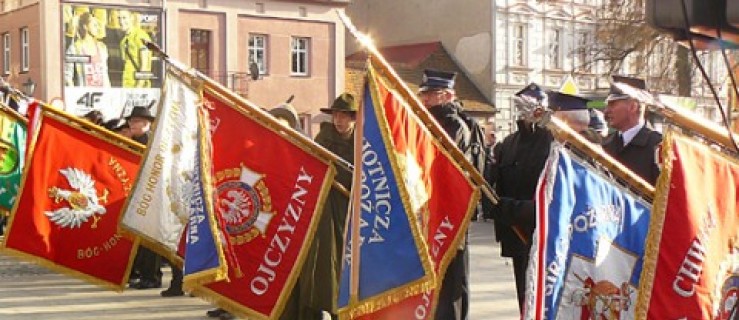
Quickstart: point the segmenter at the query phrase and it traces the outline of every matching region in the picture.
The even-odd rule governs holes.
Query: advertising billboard
[[[105,121],[125,117],[136,106],[150,107],[153,114],[159,98],[162,81],[162,61],[144,46],[144,41],[150,41],[162,47],[162,13],[161,9],[103,6],[98,5],[62,3],[63,46],[64,98],[66,111],[80,116],[92,110],[102,111]]]

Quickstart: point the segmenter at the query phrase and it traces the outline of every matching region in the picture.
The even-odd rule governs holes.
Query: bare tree
[[[650,27],[645,20],[645,0],[604,0],[597,12],[597,20],[595,38],[595,46],[577,48],[577,50],[586,50],[593,59],[589,62],[601,66],[601,70],[608,74],[624,74],[647,79],[652,91],[690,96],[691,66],[689,52],[679,45],[666,35]]]

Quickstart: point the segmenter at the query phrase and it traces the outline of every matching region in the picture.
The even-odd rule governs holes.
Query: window
[[[209,30],[191,29],[191,55],[190,62],[192,67],[204,74],[211,76],[210,73],[209,63],[210,59],[210,45],[211,33]]]
[[[25,72],[29,71],[30,67],[30,59],[29,36],[29,31],[27,27],[25,27],[20,29],[21,47],[21,71]]]
[[[593,62],[590,58],[590,48],[592,47],[592,43],[590,43],[590,36],[589,32],[585,31],[579,31],[576,36],[576,63],[575,68],[582,72],[592,72],[593,68]]]
[[[512,46],[513,50],[512,55],[512,59],[511,63],[516,66],[526,66],[527,64],[526,48],[527,36],[527,29],[525,25],[521,24],[517,24],[513,26],[512,35]]]
[[[562,56],[561,51],[562,47],[561,43],[562,37],[562,30],[558,29],[551,29],[549,37],[549,45],[547,55],[548,68],[553,69],[562,69]]]
[[[10,74],[11,48],[11,41],[10,34],[8,33],[4,33],[3,36],[3,74],[6,75]]]
[[[248,43],[249,63],[256,62],[259,68],[259,74],[267,74],[266,63],[266,52],[267,36],[259,34],[250,34]]]
[[[292,38],[291,73],[294,75],[308,75],[308,55],[310,38],[294,37]]]

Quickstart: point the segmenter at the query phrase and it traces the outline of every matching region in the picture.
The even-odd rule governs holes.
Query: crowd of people
[[[550,132],[536,123],[524,111],[516,122],[517,130],[498,143],[495,125],[488,123],[485,138],[486,163],[481,173],[501,198],[496,204],[483,200],[481,217],[493,220],[495,240],[501,243],[501,255],[512,259],[517,298],[522,312],[526,285],[526,273],[531,245],[530,240],[536,226],[534,193],[554,139]],[[661,134],[651,129],[645,119],[645,109],[637,100],[613,87],[606,100],[607,106],[603,113],[588,107],[588,99],[555,91],[547,91],[532,83],[518,92],[516,97],[547,107],[576,132],[604,150],[652,185],[659,174],[654,152],[661,140]],[[336,295],[338,289],[344,233],[349,197],[333,188],[327,198],[309,254],[280,318],[306,320],[338,319]],[[465,120],[465,111],[454,90],[456,74],[437,70],[426,70],[418,94],[423,105],[462,152],[467,155],[477,127],[471,127]],[[332,119],[321,124],[315,142],[349,163],[353,163],[354,139],[357,101],[350,93],[343,93],[336,98],[330,107],[320,110]],[[450,263],[440,285],[436,319],[469,319],[469,252],[464,242]],[[89,121],[144,144],[148,141],[153,116],[147,107],[135,107],[127,118],[104,121],[100,111],[93,111],[83,116]],[[162,288],[162,257],[143,247],[138,252],[130,278],[130,287],[136,289]],[[300,119],[294,107],[287,102],[267,111],[283,126],[302,132]],[[169,288],[161,292],[162,297],[177,297],[185,294],[182,288],[182,271],[170,262],[173,276]],[[348,190],[351,186],[352,172],[339,170],[335,180]],[[208,316],[223,319],[234,319],[233,315],[220,308],[206,312]],[[645,83],[637,79],[618,77],[613,81],[625,82],[645,90]]]

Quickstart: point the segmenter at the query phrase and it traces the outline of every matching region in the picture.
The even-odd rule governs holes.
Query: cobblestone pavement
[[[5,320],[27,319],[38,320],[105,320],[174,320],[209,319],[204,315],[211,305],[200,299],[192,297],[163,298],[158,295],[161,290],[128,290],[121,293],[106,290],[79,280],[0,254],[0,319]],[[476,222],[471,225],[470,233],[471,271],[470,277],[471,293],[471,320],[511,320],[518,319],[518,313],[512,274],[512,266],[499,257],[499,247],[493,244],[492,224],[487,222]],[[166,284],[169,280],[169,267],[163,267]]]
[[[2,287],[2,283],[7,278],[19,278],[53,274],[53,272],[51,271],[28,262],[21,261],[4,256],[0,257],[0,287]]]

